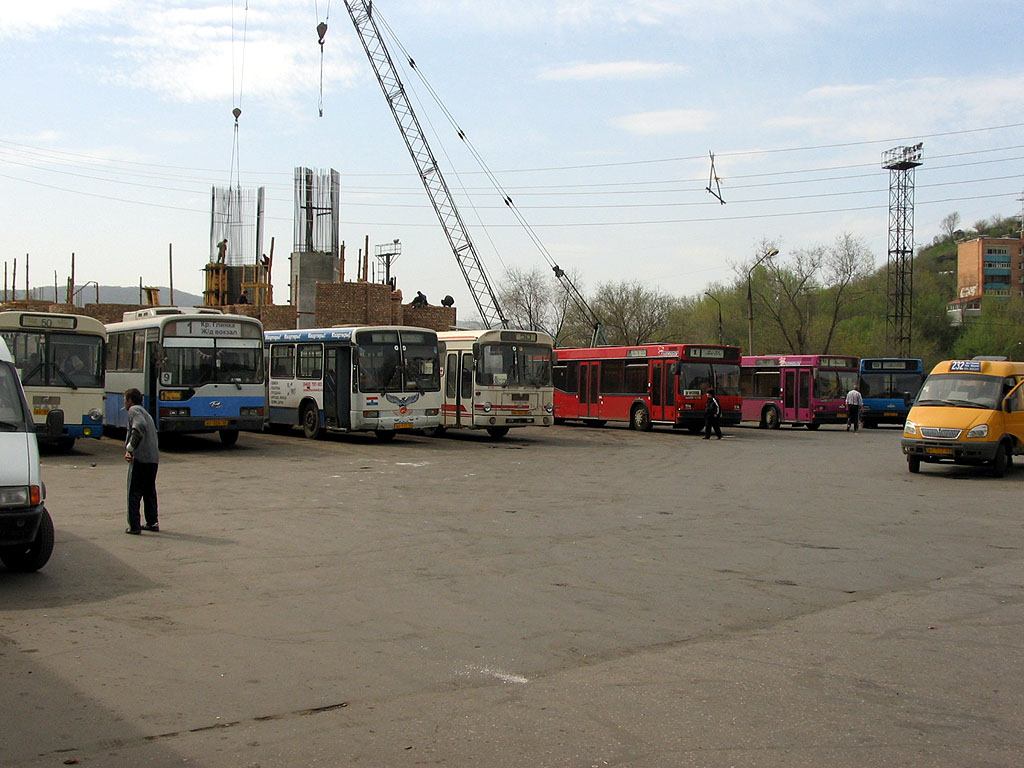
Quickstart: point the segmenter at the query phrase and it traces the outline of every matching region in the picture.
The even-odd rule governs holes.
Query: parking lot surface
[[[439,439],[405,435],[388,444],[360,434],[307,442],[296,435],[244,434],[233,449],[201,436],[164,448],[158,479],[161,533],[124,536],[125,462],[118,440],[80,441],[71,455],[44,454],[43,476],[57,533],[53,558],[40,573],[0,573],[0,765],[7,766],[405,766],[1018,766],[1024,763],[1024,524],[1024,469],[997,480],[976,469],[928,466],[911,476],[900,453],[898,430],[727,429],[725,440],[703,441],[687,433],[564,426],[515,430],[504,441],[466,432]]]

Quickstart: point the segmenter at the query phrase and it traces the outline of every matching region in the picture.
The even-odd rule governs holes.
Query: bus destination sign
[[[880,370],[891,371],[917,370],[916,361],[908,360],[869,360],[864,363],[865,370],[876,371]]]
[[[26,328],[47,328],[69,330],[74,330],[77,326],[77,318],[73,316],[58,317],[24,314],[20,315],[20,326]]]
[[[819,368],[852,368],[856,367],[856,363],[852,358],[840,357],[821,357],[819,364]]]
[[[241,324],[235,322],[230,322],[210,320],[190,320],[177,322],[176,335],[186,337],[223,338],[241,338]]]
[[[955,360],[950,362],[949,368],[950,372],[958,371],[975,372],[980,372],[982,369],[981,361],[975,360]]]
[[[725,350],[721,348],[709,347],[702,347],[696,346],[687,348],[688,357],[703,359],[725,359]]]

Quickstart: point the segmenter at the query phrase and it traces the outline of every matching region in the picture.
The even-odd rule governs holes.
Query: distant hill
[[[74,303],[80,306],[86,303],[143,304],[145,299],[140,299],[140,291],[138,286],[111,286],[90,284],[77,290]],[[175,289],[174,294],[174,304],[181,306],[197,306],[202,304],[202,296]],[[54,300],[54,287],[31,288],[30,298],[34,300]],[[160,304],[165,305],[171,304],[170,290],[166,287],[159,287]],[[56,303],[64,303],[66,296],[66,287],[60,286],[57,291]],[[15,300],[26,298],[24,290],[16,291]]]

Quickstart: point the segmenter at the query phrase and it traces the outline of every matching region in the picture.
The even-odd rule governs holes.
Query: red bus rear
[[[597,426],[611,421],[628,423],[632,429],[647,430],[655,424],[698,431],[703,427],[707,393],[713,386],[722,408],[722,425],[737,425],[741,420],[742,402],[739,386],[741,350],[735,346],[683,344],[651,344],[634,346],[563,349],[556,349],[553,368],[554,392],[554,412],[556,423],[576,419]]]

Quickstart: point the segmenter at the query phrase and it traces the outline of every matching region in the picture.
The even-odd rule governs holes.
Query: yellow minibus
[[[1012,467],[1012,456],[1024,452],[1024,362],[1013,362],[1000,358],[976,358],[969,360],[943,361],[934,367],[921,389],[907,417],[901,443],[911,473],[919,472],[921,463],[951,462],[956,464],[989,465],[992,476],[1001,477]]]

